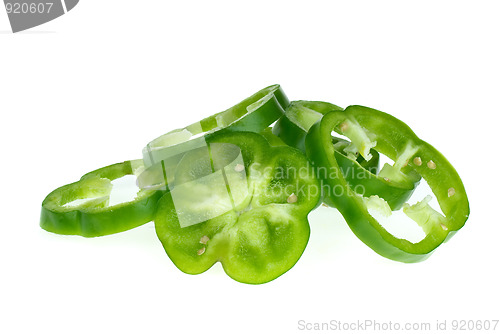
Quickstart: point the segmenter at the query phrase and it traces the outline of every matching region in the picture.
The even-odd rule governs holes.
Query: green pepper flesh
[[[319,185],[304,154],[297,150],[286,146],[270,147],[265,138],[258,134],[246,132],[233,132],[222,134],[216,134],[207,138],[207,144],[226,143],[237,145],[243,154],[248,190],[247,197],[241,201],[241,205],[222,214],[200,223],[181,228],[178,217],[179,212],[171,193],[165,194],[159,202],[155,220],[157,234],[170,258],[179,269],[190,274],[198,274],[208,270],[215,262],[221,262],[224,269],[229,276],[240,282],[252,284],[261,284],[274,279],[289,270],[298,260],[306,247],[310,232],[307,215],[316,205],[319,200]],[[197,157],[189,157],[189,164],[180,163],[176,178],[183,186],[187,182],[194,182],[193,190],[200,185],[195,184],[205,175],[198,175],[187,166],[200,166],[193,164]],[[302,174],[286,173],[291,169],[301,169]],[[190,209],[195,211],[199,203],[193,202]],[[190,210],[189,205],[182,210]]]

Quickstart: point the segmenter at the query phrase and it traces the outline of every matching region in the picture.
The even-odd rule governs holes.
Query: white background
[[[21,34],[12,34],[5,11],[0,10],[0,131],[2,187],[0,193],[0,333],[300,333],[298,322],[369,321],[411,323],[446,321],[449,330],[452,320],[500,319],[498,265],[500,225],[498,214],[498,103],[500,68],[498,4],[494,1],[344,1],[250,1],[168,1],[83,0],[67,15]],[[132,231],[95,239],[61,236],[42,231],[38,225],[41,201],[52,189],[78,179],[83,173],[112,163],[140,157],[142,146],[157,136],[227,108],[256,91],[275,82],[281,84],[291,99],[327,100],[342,106],[360,104],[383,110],[407,122],[417,134],[440,150],[455,165],[467,189],[472,213],[464,228],[424,263],[405,265],[381,258],[353,236],[336,210],[323,208],[310,214],[311,238],[304,255],[293,269],[273,282],[257,286],[240,284],[227,277],[219,265],[199,276],[184,275],[170,261],[156,237],[152,223]]]

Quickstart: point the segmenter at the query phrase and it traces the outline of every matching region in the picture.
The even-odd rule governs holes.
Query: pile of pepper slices
[[[268,282],[288,271],[299,259],[308,243],[310,231],[307,215],[321,204],[337,209],[358,238],[380,255],[400,262],[417,262],[423,260],[464,225],[469,215],[469,205],[464,186],[457,172],[441,153],[417,136],[406,124],[392,116],[377,110],[360,106],[350,106],[344,109],[330,103],[314,101],[289,101],[278,84],[263,89],[229,109],[181,129],[174,130],[152,141],[143,149],[143,159],[127,161],[98,169],[82,176],[79,181],[60,187],[49,194],[42,203],[41,228],[54,233],[90,237],[103,236],[128,230],[154,220],[157,235],[173,263],[185,273],[200,274],[219,261],[228,275],[239,282],[257,284]],[[368,211],[374,209],[387,215],[396,210],[401,210],[422,228],[426,237],[415,243],[393,236]],[[139,188],[133,201],[110,205],[113,181],[132,174]],[[429,205],[430,195],[413,205],[406,203],[423,177],[438,201],[442,214]],[[380,153],[394,161],[379,168]]]

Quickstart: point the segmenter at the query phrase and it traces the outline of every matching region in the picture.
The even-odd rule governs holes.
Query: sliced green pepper
[[[206,135],[226,131],[247,131],[260,133],[277,120],[284,114],[284,109],[288,106],[289,101],[281,87],[276,84],[263,89],[242,101],[229,109],[206,118],[185,128],[174,130],[153,140],[143,150],[143,160],[147,168],[138,178],[138,186],[143,189],[169,189],[169,185],[164,184],[164,173],[172,174],[179,162],[186,153],[194,149],[206,147]]]
[[[354,191],[367,197],[376,195],[386,200],[391,210],[400,209],[413,192],[420,179],[419,174],[413,173],[407,177],[387,182],[387,174],[388,166],[377,176],[379,165],[379,153],[369,147],[365,152],[358,152],[355,144],[339,138],[332,136],[331,140],[335,148],[335,157],[342,173],[349,185]],[[330,103],[317,101],[292,101],[286,110],[284,116],[278,121],[273,129],[273,133],[275,133],[289,145],[293,146],[305,151],[305,136],[314,123],[321,119],[323,115],[333,110],[342,111],[343,109]],[[371,143],[369,138],[357,138],[356,133],[352,133],[354,141],[364,140]],[[334,207],[334,203],[326,197],[323,201],[330,206]]]
[[[219,261],[228,275],[234,279],[243,283],[258,284],[273,280],[287,271],[298,261],[306,246],[310,232],[307,215],[316,205],[319,199],[319,184],[306,157],[298,150],[285,146],[271,147],[264,137],[256,133],[244,132],[226,132],[207,136],[207,148],[199,148],[188,152],[179,163],[174,174],[175,182],[164,181],[171,185],[171,190],[160,199],[155,219],[156,232],[168,255],[177,267],[185,273],[194,274],[202,273]]]
[[[366,197],[377,196],[385,200],[391,210],[399,210],[411,196],[419,183],[420,179],[420,175],[410,170],[406,170],[407,174],[398,174],[398,179],[392,174],[393,167],[387,164],[383,166],[382,170],[378,171],[378,163],[375,168],[370,162],[376,158],[378,162],[379,152],[370,148],[370,154],[372,157],[369,161],[363,160],[361,154],[353,154],[347,150],[354,144],[341,140],[335,140],[334,138],[333,143],[335,150],[335,158],[339,166],[343,176],[347,180],[348,186],[357,193]],[[334,206],[333,202],[327,197],[323,200],[331,206]]]
[[[249,131],[258,133],[280,118],[284,114],[284,109],[288,106],[289,101],[281,87],[278,85],[272,85],[261,90],[232,107],[222,112],[213,115],[193,124],[181,129],[174,130],[157,138],[148,144],[143,150],[143,159],[146,167],[151,166],[178,154],[182,154],[192,149],[204,146],[204,135],[222,130],[231,131]]]
[[[93,237],[107,235],[128,230],[144,224],[152,220],[158,199],[163,195],[160,191],[148,190],[140,190],[134,200],[127,202],[109,206],[110,194],[113,186],[110,182],[126,175],[133,175],[143,168],[142,160],[133,160],[108,166],[86,174],[78,181],[61,187],[51,192],[43,201],[40,222],[41,227],[50,232],[69,235],[80,235],[86,237]]]
[[[375,197],[363,197],[355,193],[341,173],[337,173],[336,177],[330,177],[326,174],[319,173],[325,198],[335,204],[355,234],[366,244],[381,255],[394,260],[405,262],[417,262],[425,259],[442,243],[447,240],[466,223],[469,213],[469,204],[462,181],[453,167],[440,152],[424,141],[418,138],[408,126],[394,117],[374,109],[358,106],[349,106],[344,112],[334,111],[328,113],[311,128],[306,138],[306,147],[308,155],[314,162],[316,168],[320,167],[329,170],[340,169],[335,149],[330,140],[332,130],[350,138],[362,155],[367,153],[369,148],[373,148],[395,161],[394,166],[387,165],[381,171],[388,181],[406,182],[415,171],[425,179],[436,197],[444,216],[428,206],[428,198],[412,206],[405,204],[402,209],[407,215],[421,226],[426,235],[424,239],[416,243],[395,237],[379,224],[368,211],[371,202],[384,203]]]
[[[284,141],[288,145],[297,148],[303,152],[305,152],[305,138],[310,127],[323,117],[323,115],[330,111],[337,110],[343,111],[343,108],[330,103],[319,101],[301,101],[292,101],[285,110],[285,115],[277,121],[273,128],[273,133]]]
[[[269,127],[260,132],[261,135],[265,137],[268,142],[271,146],[286,146],[287,144],[280,138],[274,134],[273,135],[272,128],[273,127]]]

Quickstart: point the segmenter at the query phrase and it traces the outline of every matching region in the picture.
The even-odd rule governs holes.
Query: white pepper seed
[[[349,127],[347,123],[345,122],[341,124],[340,127],[339,127],[342,132],[345,132],[348,128]]]
[[[205,235],[202,237],[201,238],[199,242],[202,244],[205,244],[206,245],[209,240],[210,240],[208,236]]]
[[[287,199],[287,202],[291,204],[294,203],[296,203],[298,199],[297,194],[296,196],[293,192]]]

